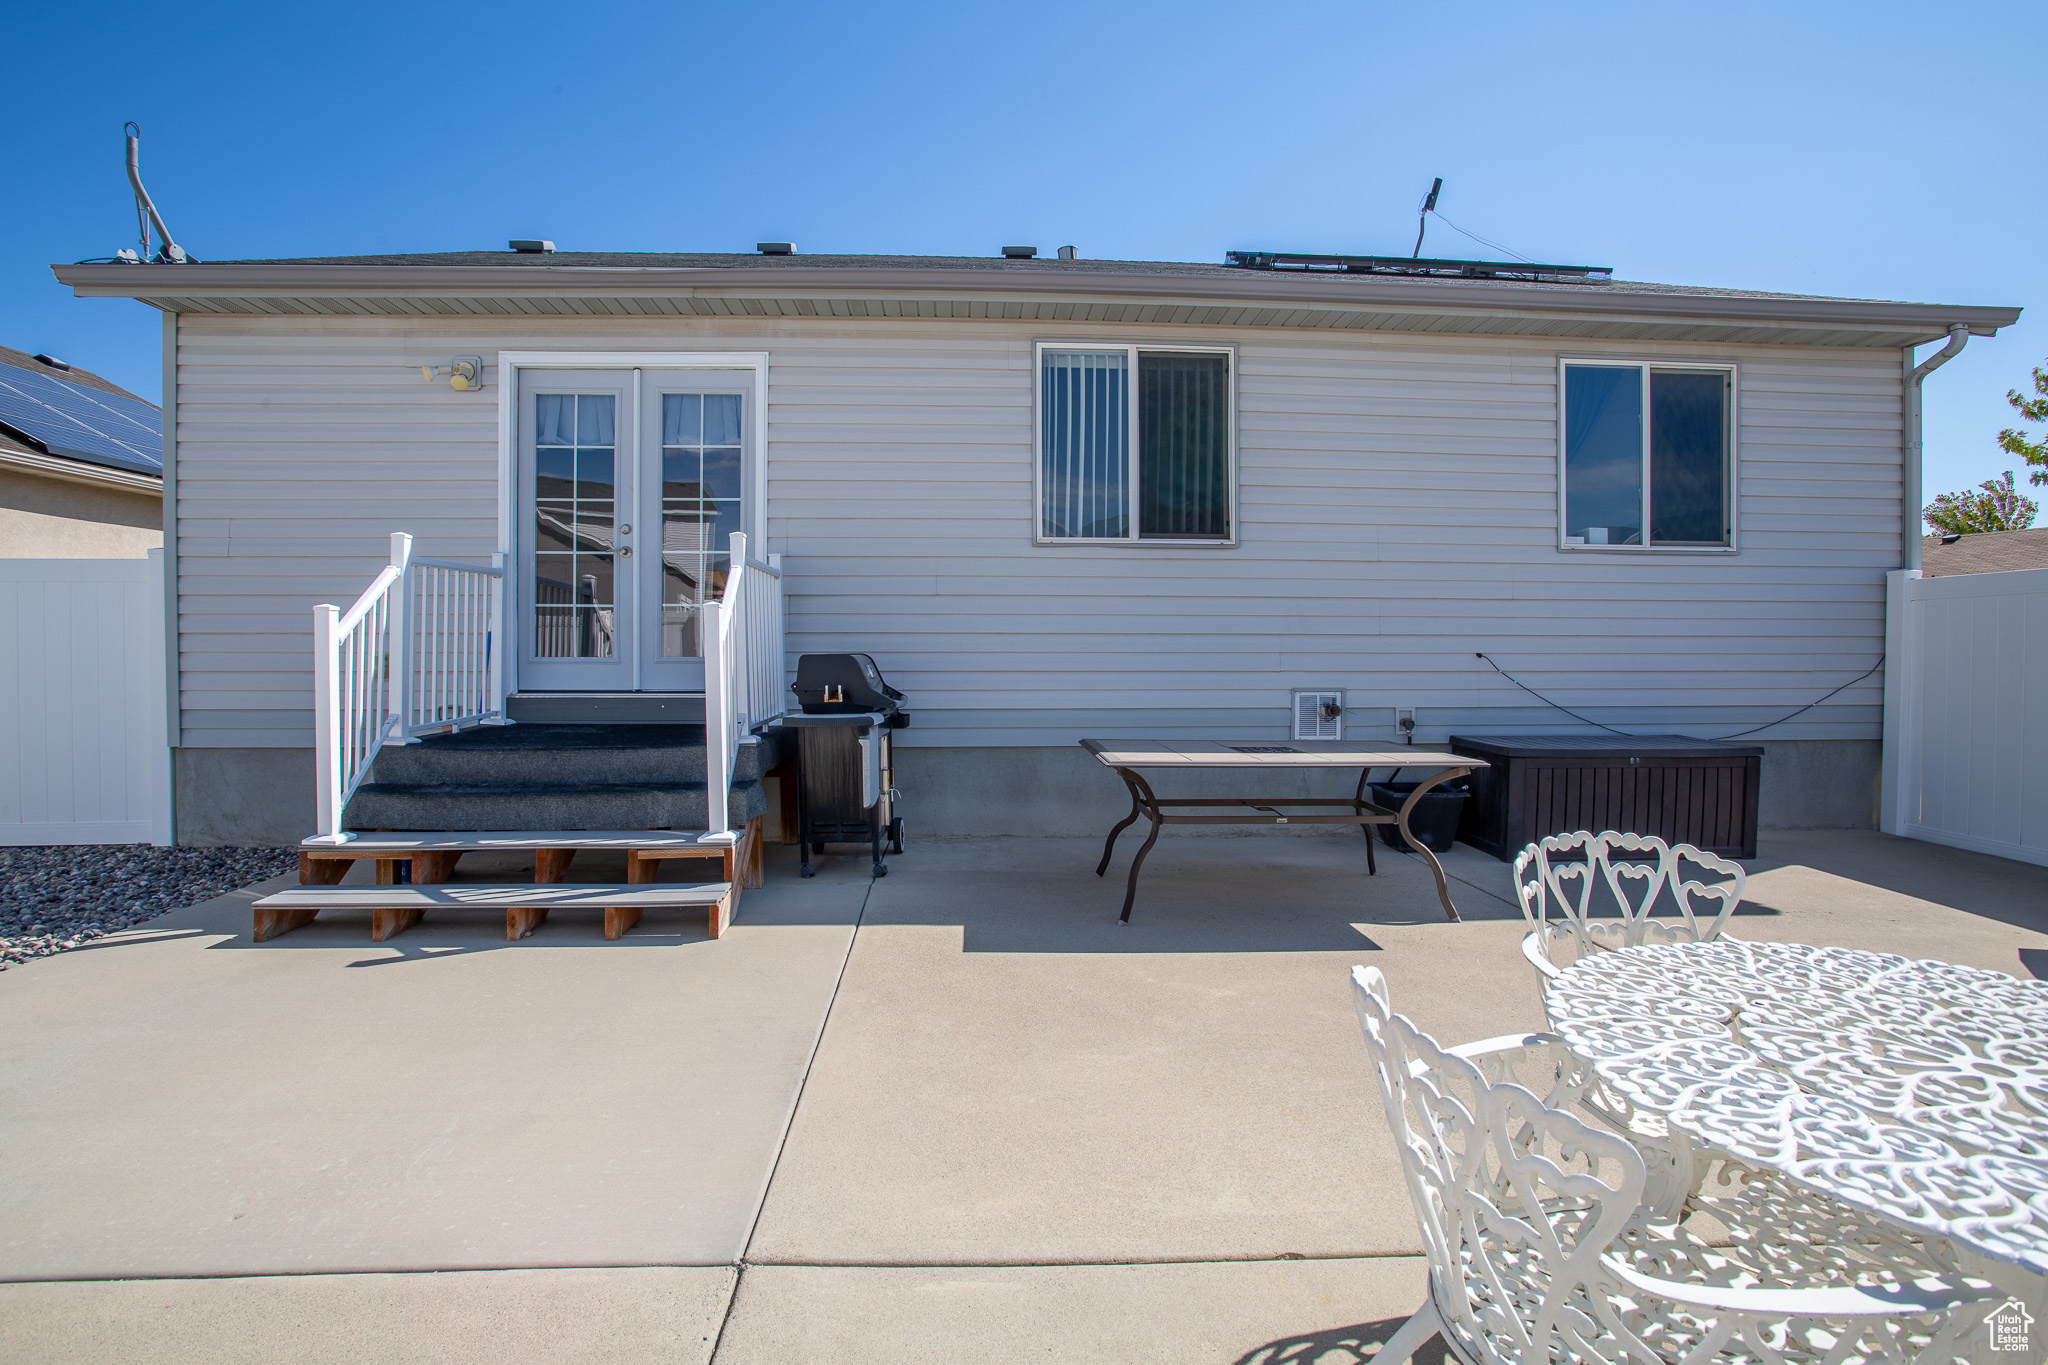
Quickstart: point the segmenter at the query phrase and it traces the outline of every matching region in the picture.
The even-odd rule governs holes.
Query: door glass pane
[[[541,394],[536,396],[534,568],[533,595],[535,656],[541,658],[612,658],[615,654],[616,595],[613,553],[616,514],[614,400],[612,395]]]
[[[1229,533],[1228,406],[1229,361],[1226,355],[1139,353],[1139,422],[1140,538],[1228,539]]]
[[[1722,373],[1651,370],[1650,456],[1652,543],[1726,544],[1727,537],[1727,379]]]
[[[1129,535],[1129,381],[1127,355],[1122,351],[1045,351],[1042,358],[1041,393],[1041,534],[1047,538],[1123,538]]]
[[[1641,372],[1638,368],[1615,366],[1567,366],[1565,389],[1565,512],[1567,541],[1588,544],[1641,544],[1642,436]]]
[[[696,622],[701,604],[723,591],[730,534],[741,529],[742,397],[732,394],[666,394],[662,395],[661,506],[661,656],[671,658],[701,655]]]

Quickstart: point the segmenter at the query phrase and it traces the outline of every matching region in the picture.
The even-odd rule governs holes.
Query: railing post
[[[413,538],[407,533],[395,532],[390,534],[390,566],[399,571],[399,578],[392,588],[387,618],[388,709],[395,715],[397,724],[385,740],[389,743],[411,743],[413,681],[409,643],[409,599],[412,588],[410,565]]]
[[[729,576],[725,599],[731,604],[735,618],[730,621],[729,659],[728,672],[732,684],[733,698],[729,712],[731,741],[736,745],[739,737],[749,727],[752,695],[749,673],[751,661],[747,638],[753,626],[747,600],[749,594],[747,556],[748,539],[745,533],[735,531],[729,535]]]
[[[339,660],[337,646],[338,607],[324,604],[313,607],[314,703],[314,730],[316,757],[316,795],[317,837],[324,842],[340,842],[342,810],[342,720],[339,701]]]
[[[728,696],[723,604],[715,599],[704,602],[700,610],[700,629],[704,647],[704,686],[706,771],[707,835],[722,836],[729,830],[730,754],[731,741],[730,726],[732,707]]]
[[[786,586],[784,578],[783,557],[780,553],[770,553],[765,560],[774,571],[771,592],[773,607],[768,625],[772,671],[767,691],[770,707],[768,714],[779,716],[787,713],[789,697],[785,623],[786,613]]]
[[[504,658],[508,633],[506,626],[506,604],[508,596],[505,575],[508,571],[505,553],[495,551],[490,557],[491,566],[500,572],[490,582],[490,598],[485,642],[487,682],[486,710],[491,716],[484,723],[505,725],[513,723],[506,714],[506,670]]]

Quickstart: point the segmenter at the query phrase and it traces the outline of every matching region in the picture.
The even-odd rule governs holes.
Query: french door
[[[704,685],[698,620],[702,604],[724,590],[730,533],[746,528],[751,469],[752,382],[746,372],[646,369],[520,371],[516,553],[520,631],[519,687],[524,691],[698,692]]]

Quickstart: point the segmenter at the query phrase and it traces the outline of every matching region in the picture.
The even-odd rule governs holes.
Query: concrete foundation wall
[[[74,559],[143,558],[148,550],[162,546],[162,495],[102,487],[10,470],[0,470],[0,559]]]
[[[1078,748],[908,748],[896,748],[896,784],[904,796],[902,811],[910,832],[939,835],[1102,835],[1129,810],[1129,799],[1119,779]],[[1873,828],[1879,747],[1876,741],[1816,740],[1765,744],[1758,823],[1765,828]],[[1245,795],[1241,776],[1215,772],[1147,774],[1160,796]],[[1276,796],[1350,796],[1356,776],[1304,773],[1269,779],[1261,794]],[[1166,834],[1243,834],[1250,826],[1169,829]],[[1356,835],[1348,827],[1298,825],[1287,833]]]
[[[292,846],[315,831],[314,757],[311,748],[180,748],[172,750],[176,843],[188,846]]]
[[[1129,810],[1129,797],[1116,775],[1076,748],[916,748],[899,745],[895,750],[895,784],[904,796],[900,808],[911,836],[1070,836],[1103,834]],[[264,748],[174,750],[177,842],[186,845],[293,845],[314,830],[312,750]],[[1763,828],[1873,828],[1879,748],[1875,741],[1823,740],[1770,743],[1763,760],[1759,821]],[[1147,775],[1162,796],[1245,795],[1241,776],[1214,771]],[[1267,777],[1261,795],[1350,797],[1357,779],[1338,772]],[[1356,835],[1350,827],[1293,825],[1286,833]],[[1244,834],[1253,826],[1172,829],[1169,834]]]

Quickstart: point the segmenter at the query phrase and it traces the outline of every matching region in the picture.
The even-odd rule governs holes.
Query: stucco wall
[[[64,559],[143,558],[148,550],[162,546],[162,495],[85,484],[11,469],[0,469],[0,559]]]

